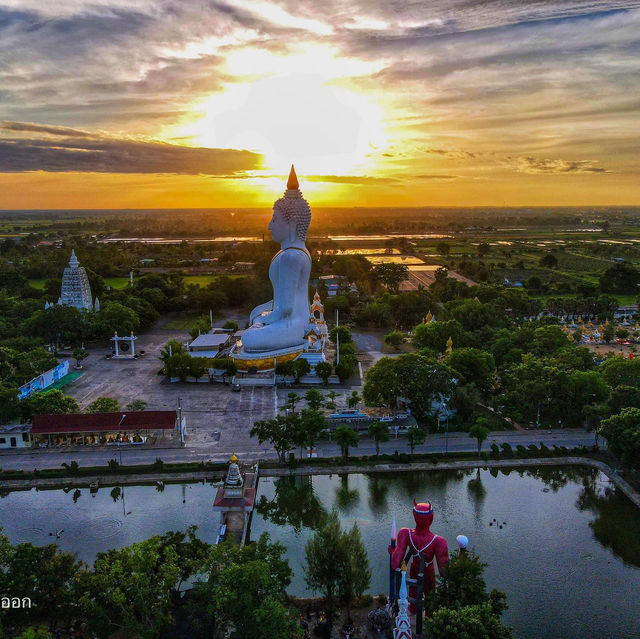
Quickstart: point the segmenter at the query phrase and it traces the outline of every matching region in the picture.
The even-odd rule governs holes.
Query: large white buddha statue
[[[305,245],[307,232],[311,219],[310,207],[306,200],[302,197],[294,167],[292,166],[284,196],[276,201],[273,208],[273,217],[268,227],[271,232],[273,240],[280,243],[281,249],[272,259],[269,271],[269,276],[273,289],[273,299],[254,308],[250,315],[250,326],[242,336],[243,350],[247,353],[266,353],[305,346],[305,330],[309,321],[309,309],[308,286],[311,268],[311,257]]]

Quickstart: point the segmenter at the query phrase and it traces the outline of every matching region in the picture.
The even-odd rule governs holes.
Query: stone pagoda
[[[258,470],[256,466],[244,472],[241,471],[238,459],[234,453],[229,460],[229,465],[227,475],[223,485],[218,488],[215,497],[213,507],[214,512],[220,513],[220,523],[226,525],[229,533],[240,545],[244,544],[247,537],[250,518],[254,507],[258,477]]]
[[[61,294],[57,304],[61,305],[72,306],[81,310],[85,310],[89,311],[94,310],[94,304],[87,274],[85,268],[80,266],[74,250],[72,251],[68,267],[64,268],[61,290]],[[99,303],[96,297],[95,306],[99,310]]]

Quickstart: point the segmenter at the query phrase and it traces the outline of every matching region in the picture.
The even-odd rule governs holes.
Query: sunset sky
[[[640,1],[495,0],[222,0],[0,0],[0,208],[138,208],[268,206],[283,190],[290,163],[295,163],[303,192],[313,206],[640,205]]]

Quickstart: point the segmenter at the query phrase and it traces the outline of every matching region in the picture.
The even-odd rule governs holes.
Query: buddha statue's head
[[[292,166],[284,195],[274,203],[272,219],[268,227],[272,234],[273,240],[281,243],[287,241],[298,241],[305,242],[309,225],[311,220],[311,212],[308,202],[302,197],[294,167]]]

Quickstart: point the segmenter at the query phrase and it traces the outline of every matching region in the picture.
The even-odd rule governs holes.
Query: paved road
[[[258,459],[276,459],[276,454],[270,446],[262,447],[253,439],[248,449],[228,441],[195,447],[156,449],[123,448],[119,450],[88,450],[69,452],[57,450],[31,451],[23,453],[7,452],[0,453],[0,467],[7,469],[58,468],[64,461],[77,460],[82,466],[103,465],[115,457],[119,461],[122,454],[122,463],[128,465],[152,463],[159,456],[166,462],[195,462],[205,460],[226,461],[233,452],[237,453],[243,461],[254,461]],[[574,447],[582,445],[593,446],[594,434],[580,429],[564,429],[551,431],[500,431],[491,433],[482,450],[488,450],[492,443],[508,443],[513,446],[534,444],[539,445],[542,440],[547,447],[558,446]],[[424,445],[417,447],[415,452],[444,452],[446,446],[450,452],[475,451],[476,443],[465,433],[450,433],[447,443],[445,436],[441,434],[429,435]],[[403,438],[381,444],[381,453],[410,452]],[[340,456],[340,450],[336,444],[322,441],[317,447],[318,456]],[[353,455],[371,455],[375,453],[375,443],[364,437],[357,448],[351,451]]]

